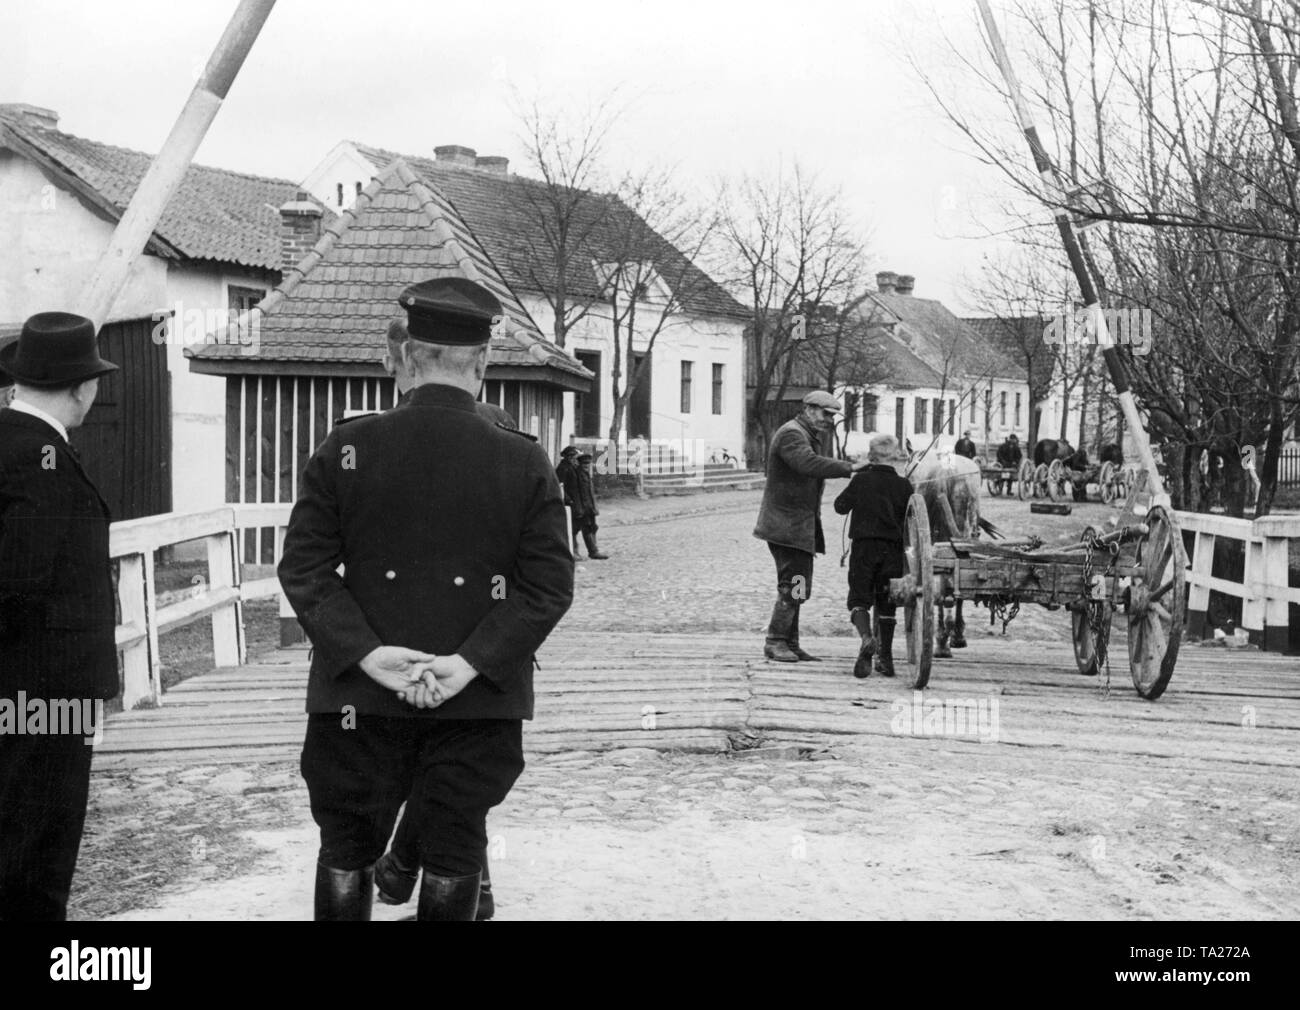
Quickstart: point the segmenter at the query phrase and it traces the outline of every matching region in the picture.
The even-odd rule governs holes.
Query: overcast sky
[[[948,69],[940,32],[973,53],[980,47],[974,0],[799,0],[795,2],[487,0],[456,4],[400,0],[280,0],[197,155],[201,163],[299,180],[341,139],[354,139],[408,153],[428,155],[439,144],[458,143],[523,164],[510,90],[575,110],[616,90],[626,107],[610,139],[611,168],[666,163],[703,193],[719,176],[772,171],[797,159],[826,185],[842,187],[847,204],[870,239],[872,267],[917,275],[916,293],[962,308],[964,288],[994,244],[981,230],[995,226],[996,171],[972,160],[902,58],[905,44],[923,52],[942,79]],[[0,9],[0,102],[26,102],[55,109],[65,132],[153,153],[159,148],[236,4],[233,0],[58,0],[28,4],[6,1]],[[990,101],[989,116],[1007,115]]]

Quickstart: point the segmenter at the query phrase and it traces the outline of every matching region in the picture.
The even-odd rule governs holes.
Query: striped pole
[[[1095,325],[1096,337],[1117,395],[1124,418],[1134,437],[1141,462],[1147,473],[1147,485],[1152,493],[1152,504],[1170,507],[1170,500],[1157,470],[1148,435],[1139,415],[1126,369],[1112,338],[1100,307],[1098,294],[1080,247],[1069,212],[1063,201],[1055,216],[1065,250],[1085,303]],[[1018,123],[1030,147],[1035,167],[1043,181],[1053,189],[1060,190],[1062,185],[1059,173],[1046,152],[1031,121],[1018,82],[987,0],[976,0],[989,36],[995,59],[1010,94]]]
[[[164,144],[145,173],[117,227],[86,288],[82,292],[76,311],[94,322],[97,331],[103,326],[136,258],[142,253],[166,206],[181,183],[195,153],[273,7],[276,0],[241,0]]]

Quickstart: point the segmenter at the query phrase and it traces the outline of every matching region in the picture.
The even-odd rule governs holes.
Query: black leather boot
[[[437,876],[426,868],[423,872],[417,917],[417,921],[475,921],[479,904],[481,873],[452,877]]]
[[[593,560],[599,560],[608,559],[609,555],[603,553],[598,549],[595,532],[584,531],[583,536],[588,552],[589,558]]]
[[[800,661],[791,648],[789,640],[792,625],[799,606],[790,597],[789,589],[784,587],[779,590],[778,600],[774,606],[766,638],[764,654],[766,658],[773,661],[794,663]]]
[[[863,679],[869,676],[871,669],[871,660],[876,648],[876,645],[871,626],[871,616],[868,610],[864,608],[854,608],[850,615],[853,626],[859,631],[861,642],[858,656],[853,669],[853,674],[856,678]]]
[[[800,606],[797,603],[790,633],[789,643],[790,650],[794,653],[799,661],[820,661],[820,658],[812,655],[801,649],[799,642],[799,620]]]
[[[877,672],[886,677],[895,677],[895,672],[892,660],[892,642],[896,622],[894,617],[882,617],[877,620],[879,639],[879,645],[875,660],[875,668]]]
[[[328,867],[318,862],[315,886],[314,907],[314,921],[369,921],[371,916],[374,875],[373,866],[357,870],[342,870]]]
[[[380,858],[374,868],[374,876],[379,900],[384,904],[399,905],[406,903],[412,895],[418,876],[418,869],[408,867],[401,863],[395,853],[390,851]]]

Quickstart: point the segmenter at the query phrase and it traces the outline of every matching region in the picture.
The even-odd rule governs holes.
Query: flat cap
[[[491,338],[491,328],[500,321],[503,311],[501,304],[486,288],[465,278],[449,277],[429,280],[408,286],[399,296],[399,304],[407,311],[407,329],[411,339],[429,343],[448,345],[475,345],[485,343]]]
[[[579,449],[576,446],[568,445],[561,450],[560,455],[563,459],[571,456],[575,456],[579,453]]]
[[[833,412],[842,412],[842,404],[828,392],[820,390],[816,390],[804,396],[802,400],[803,404],[811,406],[820,407]]]

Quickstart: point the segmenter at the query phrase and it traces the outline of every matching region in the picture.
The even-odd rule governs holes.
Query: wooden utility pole
[[[142,253],[164,210],[181,183],[195,153],[234,81],[276,0],[241,0],[164,144],[145,173],[80,299],[76,311],[94,322],[97,331],[103,326],[136,258]]]
[[[1147,486],[1152,494],[1152,504],[1169,507],[1170,500],[1157,470],[1148,435],[1139,415],[1126,369],[1107,327],[1095,284],[1084,259],[1068,208],[1063,199],[1055,216],[1066,253],[1078,283],[1086,308],[1092,315],[1097,341],[1116,390],[1123,417],[1133,434],[1141,463],[1147,473]],[[1019,125],[1030,146],[1036,170],[1046,185],[1059,192],[1064,192],[1060,176],[1045,150],[1031,121],[1001,36],[987,0],[976,0],[990,40],[996,62],[1008,89]]]

